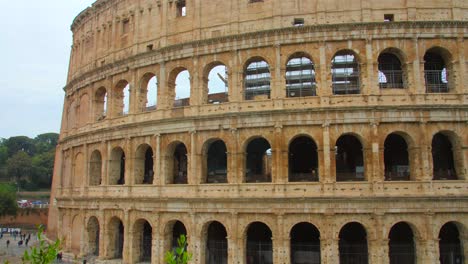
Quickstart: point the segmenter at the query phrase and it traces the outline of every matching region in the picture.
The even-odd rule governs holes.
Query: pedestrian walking
[[[18,247],[21,247],[23,243],[23,240],[19,240],[21,241],[18,241]]]
[[[10,242],[10,240],[7,240],[6,243],[8,249]]]
[[[28,246],[29,240],[30,239],[26,239],[25,241],[25,245]]]

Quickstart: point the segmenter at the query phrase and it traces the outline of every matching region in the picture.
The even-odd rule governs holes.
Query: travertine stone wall
[[[186,16],[177,16],[177,0],[99,0],[76,17],[72,25],[74,39],[65,97],[60,141],[56,155],[49,221],[49,235],[63,238],[65,253],[82,258],[98,251],[97,262],[138,263],[141,253],[142,227],[146,220],[152,227],[152,263],[163,263],[163,254],[170,248],[173,224],[181,221],[187,230],[190,251],[194,253],[193,263],[204,263],[208,225],[215,220],[226,228],[228,245],[228,264],[246,263],[246,230],[252,222],[262,222],[271,229],[273,243],[273,263],[291,263],[290,232],[297,223],[306,222],[313,224],[320,232],[320,253],[322,263],[339,263],[339,231],[348,223],[359,222],[366,231],[369,263],[389,263],[389,232],[395,224],[405,221],[413,230],[417,264],[439,263],[439,232],[444,224],[453,223],[457,226],[464,256],[468,256],[467,214],[468,114],[467,58],[468,5],[467,1],[377,1],[267,0],[251,3],[247,0],[186,1]],[[289,145],[298,136],[307,136],[317,145],[318,182],[289,182]],[[361,181],[337,181],[336,162],[337,140],[344,135],[353,135],[362,145],[364,176]],[[286,97],[286,64],[298,54],[313,61],[316,83],[316,97]],[[271,183],[246,183],[246,146],[255,138],[264,138],[271,146]],[[392,181],[385,178],[384,143],[390,134],[397,134],[406,140],[409,164],[409,180]],[[353,55],[359,67],[359,93],[339,95],[333,92],[332,59],[343,50]],[[254,58],[260,58],[269,64],[271,94],[269,98],[245,100],[245,69]],[[450,140],[456,180],[435,179],[432,143],[435,136],[441,134]],[[223,140],[227,150],[227,183],[206,183],[207,148],[215,140]],[[382,53],[391,53],[401,61],[404,88],[379,88],[379,58]],[[447,91],[430,93],[425,70],[425,55],[429,52],[438,52],[446,65]],[[208,102],[208,74],[213,67],[221,64],[227,66],[228,102],[213,105]],[[190,104],[183,107],[174,107],[176,75],[184,69],[190,73]],[[187,151],[187,184],[173,184],[174,151],[178,143],[183,143]],[[157,76],[157,107],[146,109],[146,85],[152,76]],[[149,184],[142,184],[145,150],[152,149],[154,180]],[[124,227],[123,256],[114,261],[118,226],[121,221]],[[122,113],[125,84],[130,86],[129,113]],[[117,185],[121,167],[120,152],[125,154],[124,185]],[[293,19],[304,19],[304,25],[292,26]],[[393,21],[383,22],[388,15],[393,15]]]

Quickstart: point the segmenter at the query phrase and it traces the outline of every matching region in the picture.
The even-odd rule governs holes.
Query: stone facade
[[[49,235],[62,238],[65,254],[104,263],[163,263],[164,252],[170,250],[176,235],[186,233],[193,263],[461,263],[468,254],[468,174],[466,170],[468,162],[468,75],[466,35],[468,30],[468,3],[464,1],[445,1],[239,0],[99,0],[76,17],[72,25],[74,39],[67,82],[60,139],[56,155],[49,222]],[[216,65],[224,67],[223,92],[212,92],[210,74]],[[184,85],[177,82],[184,72],[190,76]],[[186,88],[185,93],[177,94],[180,87]]]

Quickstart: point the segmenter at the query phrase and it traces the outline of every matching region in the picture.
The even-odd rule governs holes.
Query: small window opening
[[[130,24],[128,19],[127,19],[123,21],[122,26],[122,32],[123,34],[127,34],[129,32]]]
[[[264,2],[264,0],[249,0],[249,3],[253,3]]]
[[[394,14],[384,14],[384,22],[393,22],[394,20]]]
[[[185,17],[187,15],[186,10],[186,1],[184,0],[178,0],[177,3],[177,16],[181,17]]]
[[[300,27],[300,26],[304,26],[304,18],[294,18],[293,22],[293,26]]]
[[[151,45],[147,45],[147,51],[152,51],[153,49],[153,44],[149,44]]]

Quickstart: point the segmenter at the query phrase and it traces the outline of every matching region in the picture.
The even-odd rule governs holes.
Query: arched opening
[[[355,136],[349,135],[343,135],[337,140],[335,148],[336,174],[337,181],[362,181],[365,179],[364,174],[364,169],[363,150],[361,142]]]
[[[101,153],[97,150],[96,150],[92,152],[90,160],[89,169],[89,185],[92,186],[97,186],[101,184],[102,178],[102,160]]]
[[[73,165],[73,173],[72,186],[76,188],[77,187],[81,187],[83,184],[85,180],[85,173],[84,168],[85,166],[84,155],[80,152],[76,154]]]
[[[398,57],[394,54],[388,52],[384,52],[379,55],[378,59],[379,81],[379,85],[381,89],[390,88],[404,88],[403,76],[403,72],[401,62]]]
[[[134,243],[135,255],[136,263],[141,262],[151,262],[152,256],[152,227],[147,220],[140,219],[135,223],[134,232]]]
[[[187,237],[187,232],[185,227],[183,223],[179,221],[176,221],[173,226],[172,229],[171,246],[174,251],[178,246],[178,242],[177,242],[181,235],[185,235],[183,236]]]
[[[175,90],[174,107],[180,107],[189,106],[190,104],[191,89],[190,74],[188,70],[184,69],[178,73],[175,79]]]
[[[121,185],[125,184],[125,154],[123,150],[119,147],[117,147],[112,150],[110,159],[109,170],[109,185]]]
[[[80,127],[85,125],[88,123],[89,111],[89,98],[88,94],[83,94],[80,98],[79,104],[79,108],[78,115],[79,113],[78,119],[78,123]]]
[[[206,244],[205,263],[208,264],[227,264],[228,250],[227,233],[225,227],[220,223],[216,221],[210,223],[208,228]]]
[[[340,264],[368,264],[368,254],[367,237],[365,228],[360,224],[356,222],[351,222],[342,227],[339,234],[339,252]]]
[[[424,56],[424,72],[426,88],[426,93],[445,93],[449,91],[449,74],[446,63],[442,55],[442,50],[439,48],[434,48],[427,50]]]
[[[332,89],[334,95],[349,94],[360,94],[360,71],[358,62],[356,58],[355,54],[350,51],[340,51],[333,57],[332,62],[331,70],[332,74]]]
[[[433,180],[457,180],[457,175],[455,167],[454,159],[453,146],[448,136],[441,133],[438,133],[434,135],[432,142],[432,147],[433,169]]]
[[[225,143],[221,140],[216,140],[209,145],[207,152],[206,163],[207,163],[206,168],[207,168],[206,183],[227,183],[227,151]]]
[[[124,237],[124,226],[122,222],[119,218],[115,217],[114,217],[109,221],[108,243],[107,252],[108,250],[108,257],[112,259],[121,259],[123,255]]]
[[[101,87],[96,91],[95,96],[95,108],[94,112],[95,120],[99,121],[105,118],[107,113],[107,92],[105,88]]]
[[[262,182],[271,182],[272,155],[270,143],[266,139],[262,138],[255,138],[248,143],[246,150],[246,169],[245,182],[249,183]]]
[[[389,252],[390,264],[411,264],[415,263],[415,252],[414,237],[413,232],[410,226],[407,223],[401,222],[394,225],[391,229],[389,235]]]
[[[289,182],[318,181],[318,159],[317,146],[314,141],[310,138],[305,136],[301,136],[296,138],[290,143],[289,148]]]
[[[271,76],[269,68],[269,64],[261,58],[257,58],[250,61],[247,65],[244,70],[244,96],[245,100],[257,100],[270,99],[270,82]]]
[[[87,229],[88,241],[87,254],[93,256],[99,256],[99,236],[100,230],[99,223],[96,217],[91,217],[88,222]]]
[[[259,222],[255,222],[250,224],[247,231],[246,256],[246,263],[251,264],[272,264],[273,262],[272,237],[272,233],[269,227],[263,223]]]
[[[462,245],[460,241],[460,233],[458,228],[456,224],[452,222],[448,222],[441,229],[439,235],[439,240],[440,264],[459,264],[463,263],[464,258],[462,249]]]
[[[410,171],[409,162],[408,147],[406,142],[404,138],[397,134],[393,133],[388,135],[384,143],[384,153],[385,175],[385,180],[390,181],[398,180],[402,180],[406,181],[410,180]]]
[[[292,229],[290,233],[291,260],[291,264],[321,264],[320,249],[320,233],[318,229],[313,225],[309,223],[303,222],[295,225]]]
[[[217,104],[221,103],[228,102],[228,70],[226,66],[221,64],[216,66],[211,69],[208,75],[208,97],[207,99],[209,104]]]
[[[158,83],[157,78],[154,74],[150,73],[146,73],[143,77],[141,81],[140,92],[140,106],[142,107],[142,111],[151,111],[156,109],[157,107],[157,101]]]
[[[299,97],[316,96],[316,86],[315,71],[313,62],[308,58],[300,54],[296,54],[287,62],[286,67],[286,97]]]
[[[119,116],[126,115],[129,113],[130,93],[130,86],[128,82],[124,80],[120,80],[117,84],[115,88],[115,98],[114,113],[115,113]]]
[[[135,173],[134,175],[136,184],[152,184],[154,179],[153,162],[153,152],[151,147],[146,144],[142,144],[144,145],[139,146],[136,152],[134,164],[135,169]]]
[[[187,150],[184,144],[183,143],[179,143],[175,148],[173,155],[173,184],[186,184],[188,183],[187,174],[188,163],[187,154]]]

